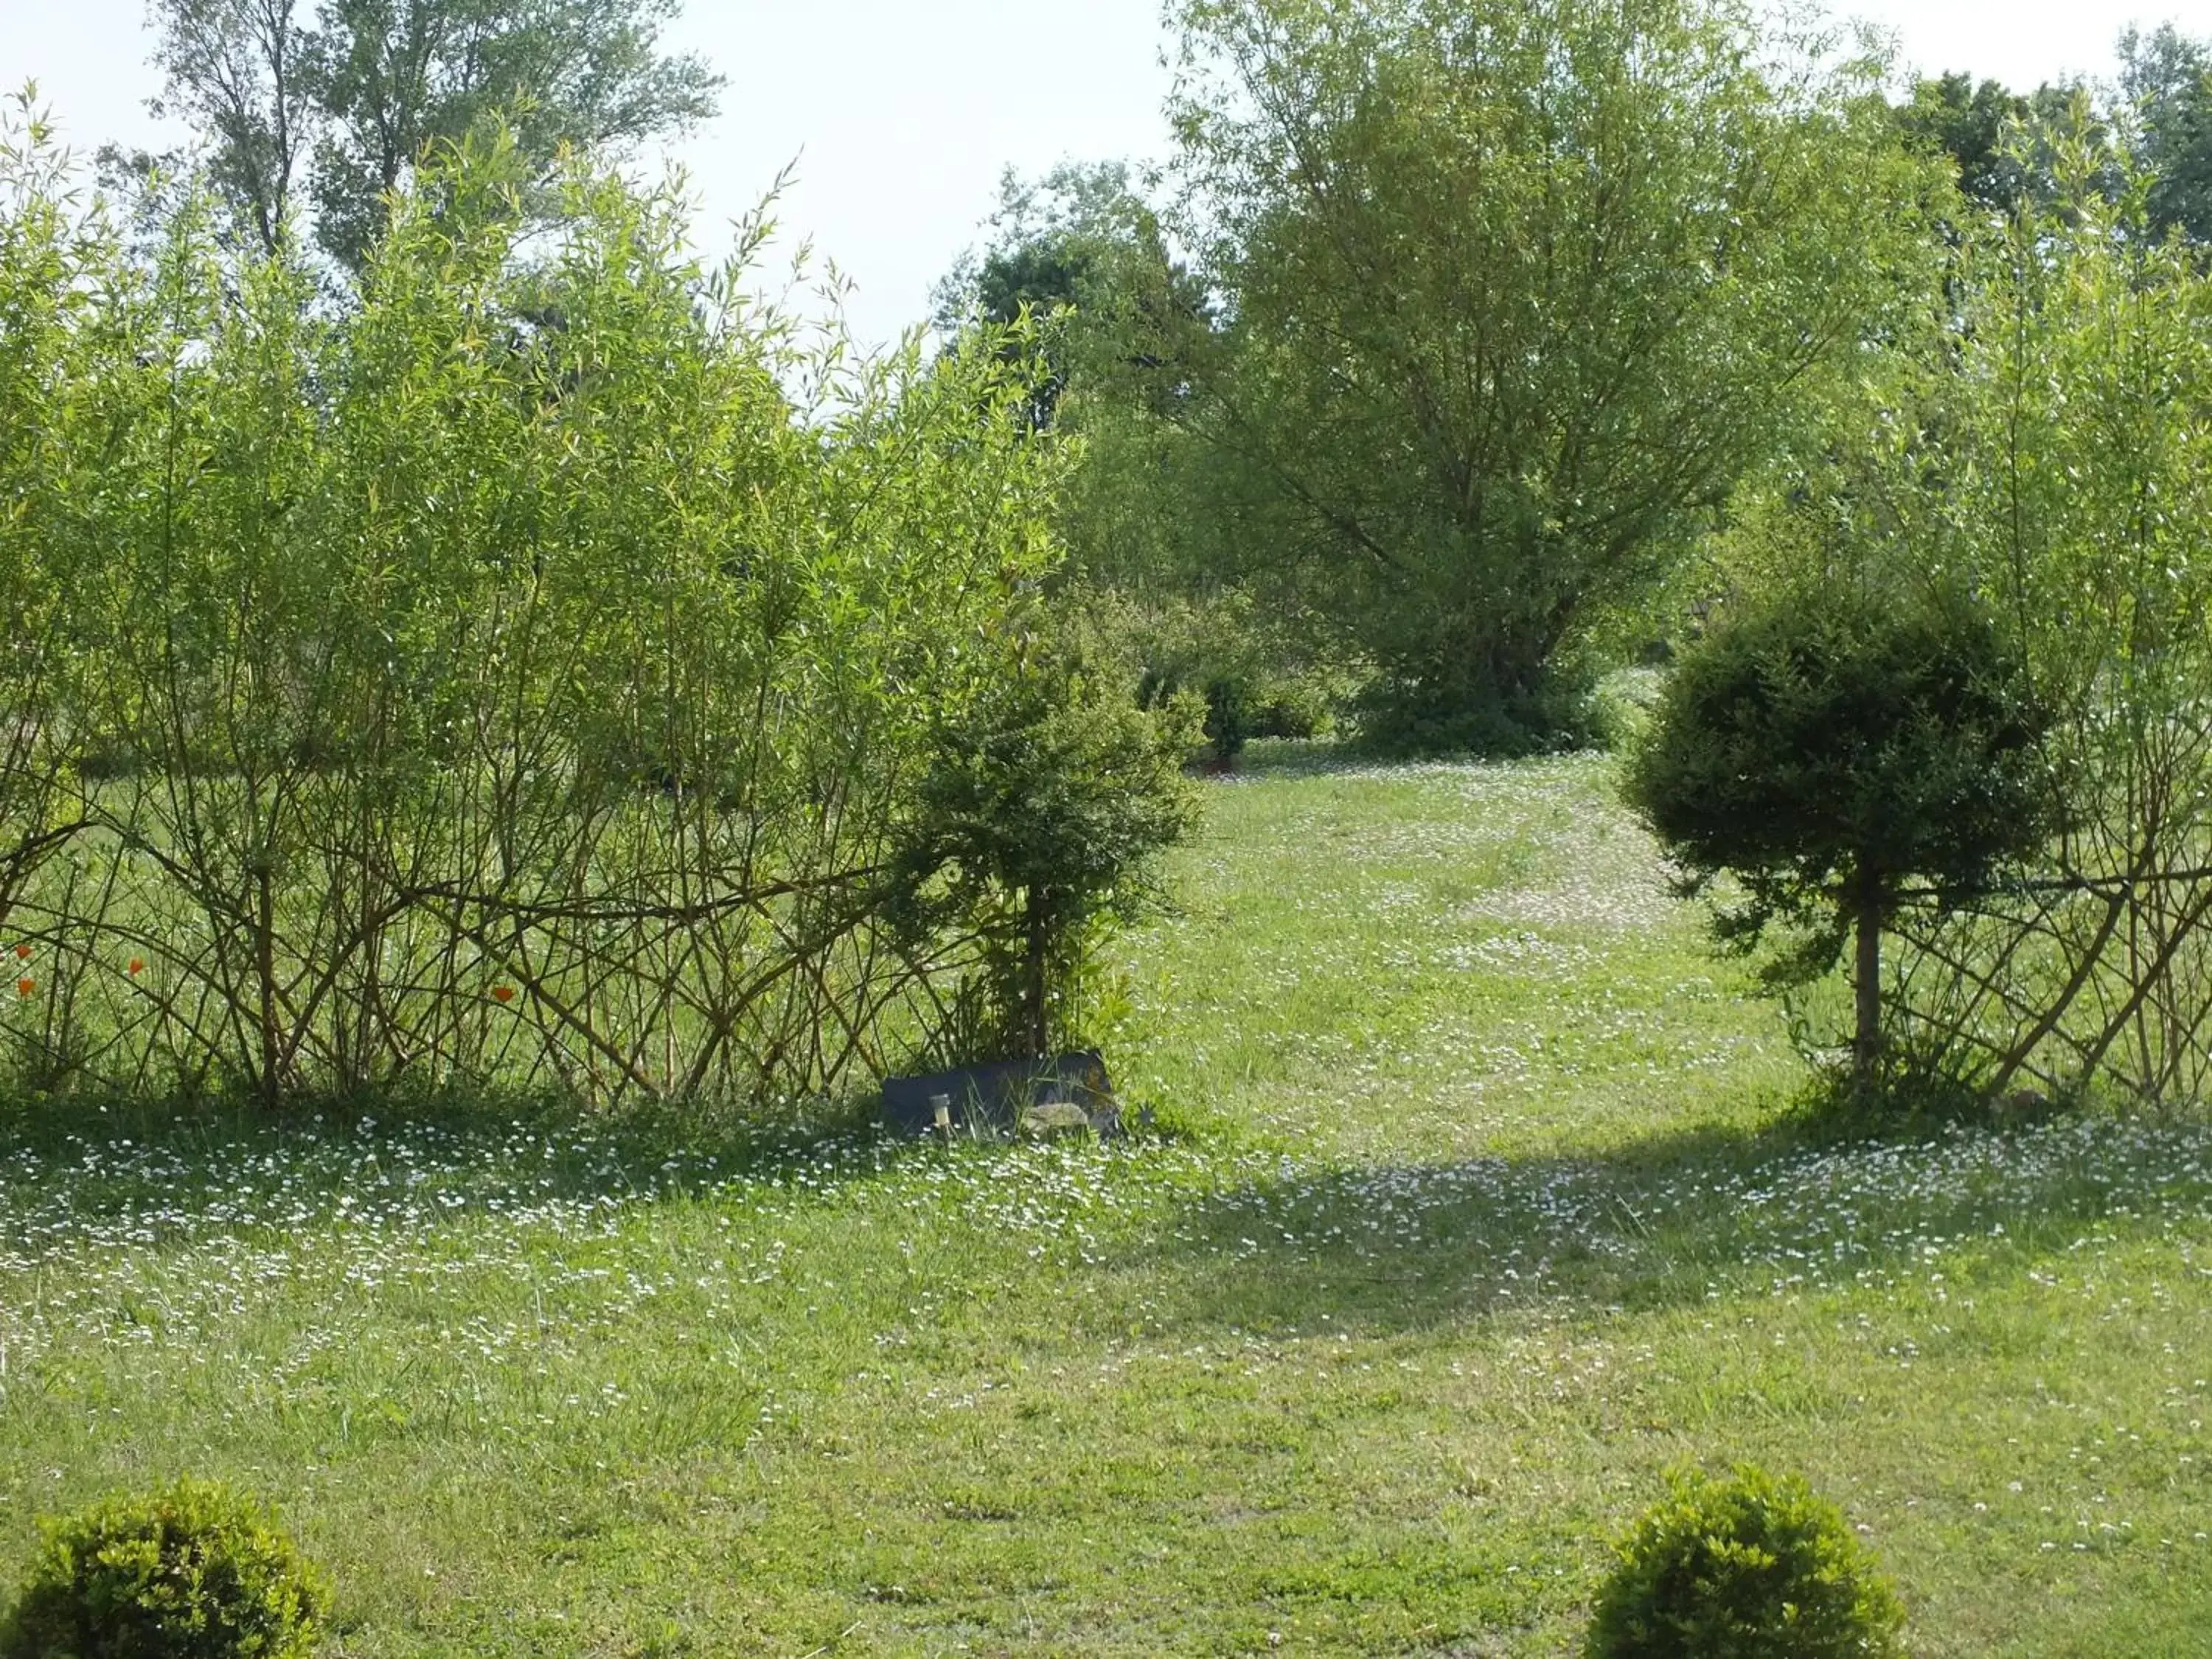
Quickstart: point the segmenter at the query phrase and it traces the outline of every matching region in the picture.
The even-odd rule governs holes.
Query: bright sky
[[[670,43],[705,55],[729,80],[723,115],[674,150],[702,202],[702,241],[718,246],[723,223],[749,207],[787,161],[798,161],[798,183],[778,213],[787,244],[807,236],[859,285],[849,313],[861,338],[881,343],[927,314],[930,286],[977,234],[1006,165],[1034,173],[1064,158],[1156,157],[1165,147],[1158,109],[1168,86],[1155,0],[691,0]],[[2108,74],[2113,41],[2126,24],[2172,21],[2191,34],[2212,35],[2212,0],[2121,0],[2110,10],[2095,0],[1833,0],[1834,9],[1897,31],[1906,62],[1929,70],[1964,70],[2024,88],[2071,73]],[[148,146],[176,142],[143,108],[159,84],[149,64],[144,0],[0,0],[0,88],[34,77],[70,139],[88,150],[107,140]]]

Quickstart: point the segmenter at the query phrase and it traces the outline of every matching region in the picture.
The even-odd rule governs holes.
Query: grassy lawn
[[[1581,758],[1509,767],[1340,771],[1283,761],[1212,790],[1208,837],[1183,860],[1184,915],[1128,943],[1131,1012],[1111,1058],[1161,1131],[1110,1146],[910,1149],[860,1134],[775,1143],[553,1122],[425,1120],[146,1133],[82,1108],[42,1108],[0,1133],[0,1583],[28,1555],[35,1515],[191,1469],[266,1491],[341,1586],[336,1651],[347,1655],[1571,1654],[1609,1538],[1682,1462],[1800,1469],[1839,1502],[1900,1583],[1921,1655],[2194,1656],[2212,1642],[2212,1132],[2202,1121],[2078,1121],[1837,1146],[1794,1130],[1788,1104],[1804,1083],[1777,1015],[1714,963],[1612,798],[1607,763]]]

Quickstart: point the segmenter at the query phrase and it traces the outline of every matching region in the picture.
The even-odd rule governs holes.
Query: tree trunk
[[[1048,908],[1044,895],[1033,886],[1028,891],[1026,925],[1027,932],[1024,970],[1024,1036],[1029,1052],[1026,1058],[1043,1060],[1049,1054],[1049,1036],[1048,1011]]]
[[[281,1102],[279,1016],[274,951],[274,909],[273,878],[265,853],[254,873],[257,892],[255,951],[260,1047],[259,1092],[264,1110],[273,1113]]]
[[[1856,1009],[1855,1077],[1862,1090],[1872,1085],[1881,1053],[1881,943],[1884,909],[1881,884],[1872,876],[1861,877],[1856,896]]]

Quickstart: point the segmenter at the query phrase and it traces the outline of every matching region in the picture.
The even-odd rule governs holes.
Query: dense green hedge
[[[128,246],[38,131],[20,118],[0,159],[0,942],[19,975],[0,1005],[0,1045],[21,1085],[253,1093],[493,1082],[605,1098],[718,1092],[752,1099],[817,1092],[918,1049],[980,955],[958,916],[921,941],[884,925],[894,878],[915,881],[912,795],[975,711],[1013,678],[1040,584],[1059,556],[1045,523],[1063,459],[1025,423],[1026,360],[994,337],[933,362],[915,349],[866,361],[761,302],[747,258],[709,270],[685,253],[681,204],[578,165],[563,176],[557,229],[533,234],[519,204],[537,186],[497,138],[433,166],[403,201],[356,293],[333,301],[300,263],[234,257],[189,200],[148,247]]]

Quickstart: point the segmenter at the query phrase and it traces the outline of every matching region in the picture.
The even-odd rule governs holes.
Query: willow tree
[[[546,180],[564,146],[611,151],[710,118],[723,82],[698,56],[664,52],[660,32],[677,15],[677,0],[322,0],[311,9],[306,0],[155,0],[149,9],[166,90],[156,108],[189,122],[206,145],[207,179],[246,244],[274,252],[299,206],[313,203],[315,234],[324,250],[358,276],[386,222],[386,199],[428,155],[488,123],[506,122],[513,142]]]
[[[1150,404],[1208,449],[1237,544],[1378,666],[1389,726],[1428,746],[1525,745],[1557,730],[1562,662],[1598,617],[1640,595],[1751,461],[1765,453],[1808,386],[1879,333],[1908,284],[1928,172],[1901,152],[1867,64],[1832,64],[1815,50],[1761,41],[1747,9],[1721,0],[1400,0],[1352,9],[1286,0],[1190,0],[1178,13],[1185,46],[1176,107],[1182,234],[1220,299],[1220,326],[1152,354],[1174,380]]]
[[[2022,133],[2019,148],[2051,159],[2054,199],[1976,227],[1961,247],[1942,330],[1911,363],[1918,405],[1881,422],[1898,434],[1836,489],[1809,471],[1785,492],[1801,516],[1846,524],[1860,542],[1978,585],[2009,627],[2058,715],[2049,744],[2066,793],[2067,820],[2033,881],[1989,895],[1968,913],[1900,912],[1892,935],[1911,993],[1898,1005],[1958,1074],[2000,1097],[2020,1085],[2057,1098],[2086,1091],[2147,1103],[2202,1099],[2212,1091],[2212,272],[2183,224],[2160,228],[2162,174],[2142,168],[2084,97],[2055,126]]]
[[[0,1086],[240,1097],[270,1108],[325,1091],[507,1087],[599,1101],[704,1097],[754,1107],[810,1097],[902,1065],[995,958],[1006,886],[1048,884],[1026,866],[916,939],[886,876],[933,884],[939,871],[908,855],[947,731],[989,730],[1018,677],[1021,635],[1060,556],[1048,520],[1066,449],[1030,428],[1033,366],[988,331],[943,356],[860,355],[757,296],[757,219],[723,266],[695,258],[681,198],[572,155],[550,182],[520,135],[490,132],[434,157],[392,201],[351,305],[331,306],[295,242],[265,258],[221,234],[217,206],[195,192],[141,258],[82,200],[44,124],[0,112],[0,911],[14,993],[0,1003]],[[1067,799],[1104,817],[1136,786],[1111,744],[1057,746]]]

